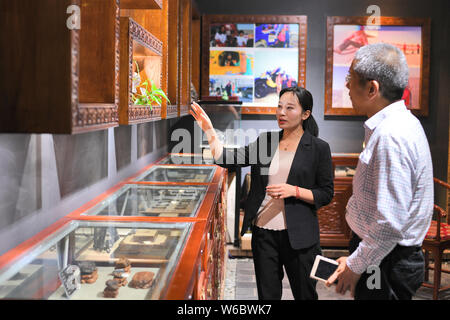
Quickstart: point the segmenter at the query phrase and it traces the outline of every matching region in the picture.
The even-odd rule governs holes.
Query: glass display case
[[[159,299],[174,271],[186,242],[193,223],[156,223],[72,221],[59,230],[36,244],[24,255],[0,270],[0,299],[78,299],[91,300],[112,298],[137,300],[142,299]]]
[[[173,182],[200,183],[210,183],[213,177],[216,170],[216,166],[190,166],[186,165],[180,166],[156,165],[153,166],[147,171],[137,177],[134,181]]]
[[[183,185],[175,186],[155,185],[127,184],[100,203],[82,214],[88,216],[133,216],[164,217],[194,217],[206,194],[207,186],[195,186]]]
[[[210,157],[205,156],[201,154],[175,153],[171,153],[158,162],[158,164],[197,164],[195,165],[202,164],[206,164],[210,165],[214,164],[214,160]]]

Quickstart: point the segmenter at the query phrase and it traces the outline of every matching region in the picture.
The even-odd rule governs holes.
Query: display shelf
[[[213,179],[216,170],[216,166],[184,165],[153,165],[150,169],[136,177],[132,182],[159,182],[166,183],[164,182],[185,183],[189,184],[194,183],[210,183]]]
[[[180,16],[179,44],[180,50],[180,62],[179,71],[180,71],[178,87],[179,91],[179,116],[189,115],[189,106],[191,101],[190,96],[191,73],[192,37],[192,0],[179,0],[181,9]]]
[[[180,0],[167,0],[168,4],[168,10],[167,15],[170,22],[168,26],[168,61],[167,69],[168,81],[167,93],[171,104],[167,109],[166,118],[173,118],[179,116],[179,89],[178,89],[180,73],[179,69],[180,55],[179,45],[180,37]]]
[[[219,191],[227,186],[222,186],[227,171],[219,167],[203,165],[199,166],[200,171],[191,171],[198,166],[190,165],[161,165],[156,167],[167,167],[175,169],[174,173],[178,175],[186,166],[190,175],[198,173],[205,179],[205,173],[210,182],[174,182],[160,181],[157,176],[154,181],[136,181],[150,173],[155,165],[153,164],[144,168],[136,174],[124,180],[118,184],[67,215],[69,219],[91,220],[138,221],[163,221],[167,220],[190,221],[209,219],[212,214],[212,209],[218,200]],[[162,205],[169,200],[178,201],[178,204],[167,203],[163,213]],[[145,213],[146,209],[150,209],[154,207],[154,211]],[[166,210],[171,208],[175,210],[172,213]],[[185,206],[182,211],[180,206]]]
[[[200,21],[198,13],[193,15],[192,5],[192,0],[162,0],[160,9],[146,9],[135,7],[127,7],[121,4],[121,16],[125,16],[130,17],[158,38],[163,44],[162,84],[161,88],[168,96],[170,103],[162,102],[161,118],[172,118],[189,114],[189,110],[191,86],[191,76],[196,82],[199,75],[195,68],[199,67],[199,61],[196,53],[200,52],[199,41],[194,41],[192,35],[194,31],[198,31],[200,25]]]
[[[203,247],[204,249],[207,227],[207,223],[204,221],[200,222],[196,222],[190,235],[186,248],[183,253],[182,261],[178,264],[175,272],[169,283],[167,291],[165,291],[165,299],[170,300],[187,300],[196,299],[196,290],[198,278],[201,271],[201,259],[204,254]]]
[[[0,132],[69,134],[102,129],[118,125],[119,71],[119,0],[64,0],[60,1],[46,0],[39,1],[17,0],[4,3],[0,12],[0,70],[0,89],[3,99],[0,121]]]
[[[161,119],[161,107],[155,103],[151,105],[138,105],[133,102],[133,94],[141,94],[143,89],[147,89],[144,84],[146,80],[149,84],[148,89],[151,90],[151,83],[158,87],[161,87],[162,47],[162,42],[141,26],[130,17],[120,17],[120,40],[121,50],[120,63],[121,67],[120,86],[119,123],[124,125]]]
[[[191,38],[191,59],[190,63],[191,75],[191,86],[194,87],[197,93],[198,97],[200,92],[200,87],[201,79],[200,81],[201,59],[201,16],[199,12],[198,6],[195,1],[192,2],[191,17],[191,32],[193,36]]]
[[[102,295],[105,288],[105,282],[112,279],[112,272],[114,268],[112,267],[97,267],[98,271],[98,280],[92,284],[83,284],[70,298],[70,300],[109,300],[112,298],[106,298]],[[126,285],[119,289],[116,299],[123,300],[140,300],[151,299],[151,290],[131,288],[130,286]],[[131,270],[127,281],[130,282],[137,272],[153,272],[157,279],[160,275],[160,268],[144,267],[133,267]],[[49,300],[57,300],[66,299],[64,288],[60,285],[57,290],[48,297]]]
[[[207,186],[190,186],[186,185],[180,186],[175,186],[130,184],[126,184],[116,192],[97,205],[80,215],[87,216],[109,216],[127,217],[132,216],[155,217],[173,218],[184,217],[194,217],[205,196],[207,190]]]
[[[87,262],[96,264],[98,278],[92,283],[84,283],[69,299],[74,300],[80,299],[89,300],[106,299],[103,295],[105,281],[113,278],[112,273],[119,258],[126,257],[132,265],[127,280],[127,284],[119,289],[118,299],[219,299],[224,279],[224,234],[223,224],[215,219],[189,223],[147,222],[82,221],[74,220],[43,235],[39,235],[30,240],[27,245],[20,245],[21,256],[7,254],[0,257],[0,265],[8,267],[0,268],[0,299],[66,299],[58,273],[65,265],[79,265]],[[152,287],[146,289],[138,289],[130,288],[129,283],[135,274],[141,271],[149,271],[155,274]],[[158,242],[161,235],[167,238],[171,237],[172,241],[164,240],[164,246]],[[120,254],[120,247],[126,242],[125,254]],[[202,274],[208,275],[202,278]],[[126,240],[131,237],[131,241]]]
[[[185,164],[190,165],[194,164],[199,165],[205,164],[212,165],[214,164],[214,160],[211,158],[206,157],[201,154],[174,153],[170,153],[157,162],[157,164],[163,164],[174,165]]]
[[[81,283],[80,288],[69,298],[95,300],[104,298],[105,281],[113,279],[112,273],[116,268],[116,263],[119,258],[116,252],[121,246],[125,246],[119,257],[130,259],[131,268],[128,274],[128,283],[119,288],[119,293],[116,299],[159,299],[164,298],[164,293],[167,289],[170,279],[181,260],[183,250],[186,246],[193,223],[156,223],[72,221],[46,236],[35,241],[36,245],[26,248],[24,256],[9,262],[9,267],[0,270],[0,299],[67,299],[64,289],[57,273],[69,265],[78,266],[87,262],[94,263],[98,278],[92,283]],[[134,275],[141,271],[153,272],[154,276],[150,288],[140,289],[131,288],[130,283]],[[77,233],[81,230],[82,235],[86,236],[86,230],[90,230],[90,243],[79,251],[74,250],[77,240]],[[164,243],[158,243],[158,235],[165,236]],[[124,245],[130,236],[133,240]]]
[[[159,1],[161,5],[157,8],[140,8],[136,7],[127,9],[122,8],[120,13],[122,17],[130,17],[136,22],[162,42],[162,55],[161,78],[160,88],[165,92],[169,99],[170,103],[164,100],[161,105],[161,118],[166,118],[176,116],[177,110],[172,110],[177,108],[177,100],[170,95],[168,83],[169,79],[174,76],[169,74],[169,55],[178,50],[178,43],[170,43],[169,32],[170,25],[169,22],[169,0]],[[175,74],[175,80],[177,79],[177,75]]]
[[[127,258],[131,264],[126,286],[120,288],[116,299],[221,299],[223,290],[225,261],[227,177],[225,169],[212,165],[155,165],[151,164],[135,175],[123,181],[87,203],[37,235],[0,257],[0,299],[66,299],[65,292],[58,274],[65,266],[83,263],[94,263],[97,269],[94,283],[82,283],[80,288],[71,295],[70,300],[85,299],[112,299],[104,297],[105,281],[113,278],[112,274],[119,259]],[[141,271],[149,271],[155,273],[152,287],[145,289],[134,289],[128,285],[135,274]],[[144,177],[158,169],[166,173],[173,169],[176,179],[180,178],[183,182],[165,182],[167,176],[154,175],[155,181],[141,182],[135,180],[139,177]],[[193,173],[207,176],[206,182],[189,183],[182,180]],[[142,205],[155,206],[157,212],[165,201],[167,206],[155,214],[141,214]],[[182,210],[170,201],[187,200]],[[173,216],[167,216],[171,205],[175,205]]]
[[[225,257],[224,253],[225,243],[225,230],[219,220],[215,219],[201,221],[196,223],[188,243],[189,250],[185,250],[183,258],[183,264],[179,266],[176,273],[172,279],[167,293],[166,298],[179,300],[184,299],[209,300],[216,299],[221,299],[221,293],[224,283],[224,265]]]

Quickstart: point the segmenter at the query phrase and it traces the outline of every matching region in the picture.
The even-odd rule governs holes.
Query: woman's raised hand
[[[223,144],[220,142],[214,129],[212,123],[210,119],[204,110],[196,103],[192,102],[190,110],[190,113],[194,118],[207,137],[211,150],[213,157],[217,160],[222,153],[223,148]]]
[[[206,113],[196,102],[192,102],[190,110],[190,113],[194,118],[200,127],[204,132],[207,132],[214,129],[211,121],[207,114]]]

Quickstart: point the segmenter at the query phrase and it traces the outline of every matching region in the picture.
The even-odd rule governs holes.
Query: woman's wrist
[[[295,186],[295,197],[298,199],[300,199],[300,188],[297,186]]]

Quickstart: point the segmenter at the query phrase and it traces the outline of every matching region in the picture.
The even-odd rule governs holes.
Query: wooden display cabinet
[[[161,4],[156,6],[148,7],[145,6],[146,1],[142,0],[129,0],[121,3],[121,10],[120,15],[130,17],[162,42],[163,47],[162,52],[162,73],[161,88],[168,96],[170,103],[163,101],[161,113],[161,118],[172,118],[189,114],[189,107],[191,100],[191,81],[198,82],[199,72],[199,59],[200,45],[198,38],[193,39],[192,34],[200,29],[200,17],[195,8],[192,0],[152,0],[147,2],[155,2]],[[200,88],[196,88],[198,92]]]
[[[196,65],[198,59],[199,64],[200,47],[196,48],[199,44],[197,40],[199,33],[197,33],[200,25],[199,15],[193,0],[168,0],[169,4],[169,19],[170,23],[168,29],[169,56],[168,67],[168,76],[169,80],[168,95],[172,105],[170,112],[168,107],[167,117],[182,116],[189,114],[189,106],[191,102],[191,82],[195,80],[199,72],[199,66]],[[196,34],[195,40],[192,35]],[[174,104],[177,106],[176,111]],[[195,88],[198,92],[199,88]]]
[[[43,0],[37,1],[15,0],[1,2],[0,9],[0,89],[2,95],[0,126],[0,132],[23,133],[40,133],[69,134],[101,129],[118,125],[119,51],[119,0]]]
[[[348,247],[351,236],[351,231],[345,219],[346,206],[348,201],[352,194],[352,184],[354,172],[356,168],[358,160],[358,154],[336,154],[332,156],[333,168],[335,173],[334,184],[334,196],[330,204],[321,208],[317,212],[320,229],[320,238],[321,246],[328,247]]]
[[[180,22],[179,41],[180,53],[179,82],[178,86],[179,90],[179,116],[187,115],[189,112],[191,90],[190,86],[191,82],[191,63],[192,45],[191,47],[192,39],[192,26],[191,22],[192,16],[192,0],[180,0]]]
[[[179,67],[180,51],[179,47],[180,33],[180,0],[166,0],[168,3],[168,20],[171,22],[168,26],[168,63],[167,67],[168,83],[167,94],[171,103],[167,107],[166,119],[176,117],[179,115],[179,81],[180,72],[179,74]]]
[[[159,88],[161,87],[162,51],[162,42],[159,40],[130,17],[120,17],[120,45],[121,49],[120,60],[120,92],[119,115],[119,123],[125,125],[161,119],[161,107],[155,103],[151,105],[138,105],[133,102],[133,95],[140,94],[141,87],[151,89],[152,83]],[[148,83],[147,87],[143,85],[145,81]]]
[[[170,118],[178,116],[177,97],[176,93],[178,85],[178,23],[179,9],[177,0],[130,0],[125,2],[121,2],[121,10],[120,15],[123,17],[130,17],[162,42],[162,57],[161,80],[161,89],[165,92],[171,102],[169,104],[164,100],[161,105],[161,119]],[[147,3],[147,6],[142,5]]]
[[[123,9],[161,9],[163,0],[120,0],[120,7]]]
[[[189,298],[193,291],[194,278],[188,276],[195,273],[192,263],[198,264],[198,260],[191,260],[192,253],[197,256],[199,244],[198,240],[204,229],[204,223],[188,222],[181,223],[141,222],[128,221],[124,222],[100,222],[64,220],[53,225],[0,257],[0,299],[37,299],[64,300],[68,299],[60,274],[68,265],[75,266],[84,263],[94,263],[96,269],[94,280],[85,284],[81,283],[78,289],[73,291],[70,300],[95,300],[104,299],[105,281],[113,279],[112,273],[115,269],[115,264],[120,257],[128,259],[131,264],[128,279],[128,284],[137,272],[153,272],[154,276],[151,287],[136,289],[126,284],[118,290],[117,300],[168,299]]]
[[[95,236],[95,227],[107,229],[127,228],[131,230],[158,228],[165,228],[177,225],[182,229],[190,225],[189,232],[176,247],[179,253],[175,259],[175,253],[166,261],[161,261],[174,272],[162,272],[168,277],[162,279],[156,278],[155,281],[159,281],[158,289],[150,288],[147,294],[143,289],[135,291],[142,294],[136,299],[164,299],[168,300],[197,299],[219,299],[223,298],[225,267],[225,227],[227,172],[224,168],[217,167],[211,183],[201,184],[208,186],[204,199],[194,218],[141,217],[125,216],[121,217],[105,216],[81,216],[83,212],[102,202],[107,201],[110,196],[126,184],[133,184],[132,178],[127,179],[74,212],[68,215],[35,236],[0,257],[0,287],[1,281],[11,279],[16,271],[11,271],[10,266],[15,264],[18,260],[32,258],[42,253],[35,252],[36,248],[42,248],[42,252],[54,245],[51,241],[58,241],[57,251],[69,247],[69,254],[77,251],[86,253],[89,248],[89,257],[99,263],[99,272],[105,269],[112,270],[111,261],[111,253],[118,249],[122,242],[114,243],[111,250],[92,255],[91,244],[74,237],[70,236],[68,246],[63,245],[63,241],[59,241],[63,230],[67,230],[68,224],[79,231],[81,227],[87,230],[86,236]],[[36,289],[40,296],[33,297],[39,299],[54,296],[58,298],[55,293],[61,292],[61,284],[57,278],[57,266],[55,262],[53,269],[46,272],[53,278],[46,277],[42,283],[37,283]],[[156,259],[151,266],[146,260],[134,255],[132,259],[132,271],[137,268],[156,268]],[[104,278],[98,281],[97,295],[82,296],[82,290],[73,298],[97,299],[102,297],[98,293],[104,289]],[[131,289],[125,287],[120,289],[118,299],[127,299]],[[127,237],[129,233],[117,232],[120,237]],[[46,295],[41,293],[47,289]],[[94,244],[94,249],[99,247]],[[52,260],[56,261],[53,255]],[[93,284],[88,287],[93,288]]]
[[[190,63],[191,75],[191,91],[193,88],[196,92],[198,97],[200,97],[200,85],[201,81],[200,78],[201,60],[200,62],[201,54],[201,17],[197,6],[195,1],[192,2],[191,30],[192,35],[191,40],[191,59]]]
[[[181,222],[195,222],[195,228],[191,233],[187,246],[183,253],[183,258],[175,273],[168,290],[165,294],[165,299],[218,299],[223,298],[226,255],[226,219],[227,205],[226,201],[227,195],[227,170],[214,165],[176,165],[177,168],[203,167],[207,168],[214,167],[215,171],[210,182],[196,182],[137,181],[156,165],[150,164],[131,177],[127,179],[77,210],[68,215],[68,218],[81,221],[119,221],[152,222]],[[91,212],[96,212],[95,207],[101,203],[107,205],[108,198],[112,197],[126,185],[164,186],[169,187],[177,186],[181,188],[187,186],[206,187],[205,195],[194,216],[190,217],[134,216],[120,215],[103,216],[85,214]],[[162,165],[158,163],[157,167],[175,167],[171,164]]]

